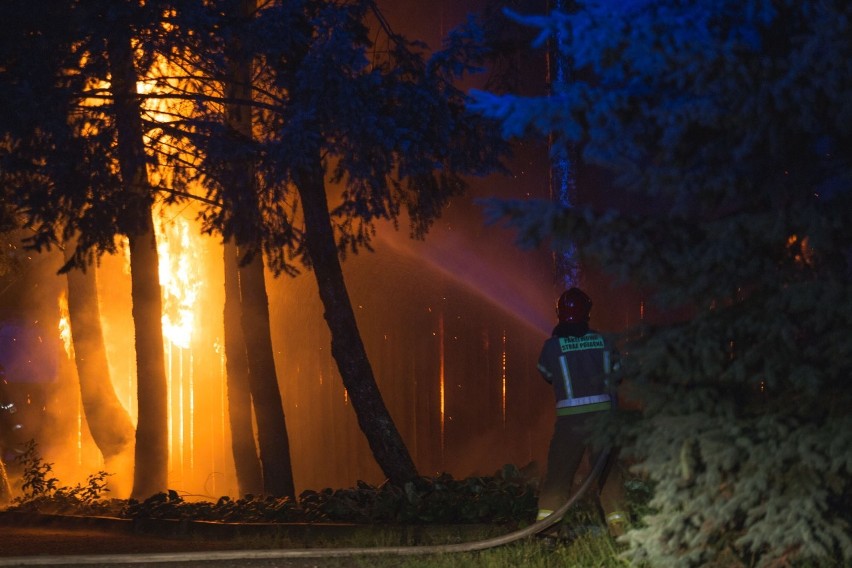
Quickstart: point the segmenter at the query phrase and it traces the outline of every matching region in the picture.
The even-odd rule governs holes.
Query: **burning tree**
[[[74,109],[89,77],[84,73],[71,72],[80,56],[74,44],[73,34],[66,29],[71,12],[64,7],[51,12],[55,18],[40,18],[32,6],[9,5],[6,21],[10,26],[3,49],[5,98],[17,111],[8,115],[2,130],[4,134],[2,171],[4,190],[12,193],[4,202],[4,212],[15,211],[14,224],[40,228],[34,239],[36,243],[59,242],[68,255],[66,260],[82,268],[68,272],[69,303],[76,341],[75,351],[83,403],[93,437],[107,462],[127,450],[134,433],[129,417],[118,401],[110,381],[98,311],[93,270],[84,270],[89,260],[84,256],[73,259],[76,247],[74,234],[82,227],[88,227],[101,213],[83,205],[88,192],[97,192],[108,179],[98,168],[108,168],[107,162],[83,140],[82,131],[94,125],[85,123]],[[77,210],[79,224],[67,223],[64,207],[69,204]],[[52,54],[45,53],[46,45],[33,37],[50,38]],[[37,53],[37,65],[28,60]],[[100,237],[88,233],[89,242]]]
[[[36,248],[59,243],[71,244],[81,232],[84,246],[69,251],[68,268],[75,265],[84,269],[91,259],[90,249],[114,250],[110,229],[115,226],[122,207],[113,200],[111,213],[91,205],[93,196],[109,201],[117,195],[107,156],[98,146],[106,132],[80,112],[86,89],[91,86],[90,68],[80,68],[81,59],[90,63],[85,43],[75,36],[79,29],[71,25],[80,16],[69,6],[56,7],[49,18],[39,18],[39,9],[16,2],[8,7],[2,57],[4,72],[4,98],[18,110],[3,126],[3,166],[0,170],[6,191],[11,194],[6,203],[15,206],[22,220],[35,232],[31,244]],[[90,430],[107,460],[122,452],[127,445],[130,425],[127,415],[115,398],[103,354],[99,318],[90,318],[91,275],[68,276],[75,332],[78,338],[79,371],[84,404],[89,413]]]
[[[133,496],[142,497],[167,489],[168,453],[161,292],[152,211],[156,195],[147,169],[155,162],[145,148],[151,124],[144,117],[137,85],[141,73],[159,51],[170,49],[173,35],[156,36],[168,5],[149,3],[135,7],[96,2],[86,4],[62,3],[47,8],[17,2],[7,6],[2,57],[4,99],[17,107],[18,112],[3,123],[2,171],[4,187],[34,233],[29,244],[38,250],[62,243],[76,243],[63,270],[86,269],[98,254],[117,252],[120,234],[129,238],[139,404]],[[162,41],[139,41],[153,34]]]
[[[333,354],[363,430],[380,467],[396,485],[417,478],[417,471],[381,398],[359,334],[339,263],[344,254],[369,248],[377,221],[408,216],[413,236],[422,236],[450,198],[464,190],[463,175],[491,172],[503,147],[483,119],[467,112],[464,96],[452,82],[470,67],[463,60],[477,49],[468,36],[453,35],[448,49],[427,61],[419,46],[393,33],[372,2],[268,2],[256,10],[253,2],[68,2],[42,9],[32,3],[14,2],[5,7],[0,90],[20,112],[3,116],[0,144],[4,190],[35,232],[31,244],[38,249],[74,241],[65,269],[90,265],[98,255],[118,252],[120,236],[129,239],[133,291],[139,412],[133,496],[142,497],[166,489],[168,450],[161,296],[152,212],[155,203],[195,199],[207,204],[204,229],[238,245],[241,260],[239,290],[243,335],[268,338],[269,327],[263,276],[264,260],[275,273],[294,273],[301,265],[314,270],[332,337]],[[246,349],[251,395],[257,411],[265,490],[277,494],[293,493],[283,414],[269,341],[256,341]],[[388,49],[376,50],[370,38],[370,25],[383,31]],[[165,109],[157,103],[164,99],[175,103]],[[232,355],[243,350],[236,338]]]
[[[538,202],[491,203],[492,213],[518,229],[522,243],[533,244],[552,237],[555,247],[576,241],[585,260],[594,260],[616,274],[633,279],[654,292],[658,305],[682,315],[641,330],[641,339],[631,346],[628,375],[643,408],[619,425],[619,440],[655,485],[654,512],[646,517],[644,526],[627,534],[632,559],[658,565],[782,565],[796,559],[852,560],[849,513],[852,493],[851,336],[852,167],[849,122],[852,117],[852,36],[847,32],[852,10],[848,2],[702,1],[698,2],[578,2],[576,12],[523,19],[541,30],[543,40],[556,35],[573,79],[550,97],[537,99],[479,94],[479,107],[488,115],[503,120],[506,135],[519,135],[530,129],[554,133],[558,140],[579,145],[585,166],[604,167],[618,187],[653,205],[640,210],[597,211],[590,207],[569,210]]]

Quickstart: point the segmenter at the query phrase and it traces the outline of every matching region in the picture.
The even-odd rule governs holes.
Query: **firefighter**
[[[558,323],[544,344],[537,366],[544,379],[553,386],[556,400],[556,422],[548,453],[546,474],[539,498],[538,520],[545,518],[565,503],[571,497],[573,479],[589,446],[591,419],[603,412],[611,411],[615,406],[615,388],[620,365],[617,352],[606,338],[588,327],[592,303],[588,295],[578,288],[572,287],[559,297],[556,308]],[[597,497],[610,534],[616,536],[623,534],[627,519],[622,507],[624,501],[622,480],[615,467],[616,452],[612,451],[598,481]],[[595,452],[591,457],[592,463],[596,463],[598,456]]]

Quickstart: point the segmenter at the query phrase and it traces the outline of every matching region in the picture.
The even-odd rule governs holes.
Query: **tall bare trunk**
[[[131,496],[137,499],[143,499],[168,489],[167,383],[165,370],[162,325],[162,303],[155,233],[152,217],[153,194],[147,178],[139,100],[136,90],[137,75],[135,70],[129,31],[119,29],[108,41],[107,45],[114,101],[120,172],[127,196],[121,228],[129,238],[131,274],[132,312],[134,322],[137,377],[138,416],[136,436],[134,478]]]
[[[82,403],[89,430],[108,467],[111,460],[129,449],[134,435],[134,428],[127,412],[118,399],[111,380],[102,330],[98,300],[95,268],[91,266],[84,271],[78,268],[70,270],[67,274],[69,316],[74,349],[75,362],[79,379]],[[69,242],[66,249],[66,259],[71,251]]]
[[[225,287],[224,330],[228,400],[228,410],[232,444],[232,449],[240,495],[263,493],[263,478],[255,440],[252,418],[252,404],[249,383],[249,375],[245,341],[242,330],[237,248],[231,240],[224,243],[224,277]]]
[[[262,256],[257,255],[248,264],[241,266],[239,272],[242,306],[242,324],[249,364],[249,380],[258,428],[258,438],[263,475],[264,494],[296,498],[290,458],[289,443],[283,406],[276,373],[271,338],[268,305]]]
[[[269,495],[295,497],[287,429],[275,365],[271,337],[267,294],[265,284],[263,258],[259,251],[249,262],[238,268],[242,314],[241,321],[245,342],[249,373],[249,383],[257,422],[260,457],[263,474],[263,492]],[[226,106],[226,121],[237,137],[249,143],[252,137],[251,88],[252,54],[247,50],[237,34],[230,45],[229,56],[228,98],[236,102]],[[232,162],[232,191],[241,194],[244,205],[256,208],[254,167],[250,157]],[[256,10],[256,0],[238,0],[236,19],[248,23]],[[243,211],[251,218],[258,216],[256,211]],[[237,234],[237,244],[241,246],[244,242]]]
[[[377,463],[393,485],[401,486],[418,478],[418,473],[407,449],[385,405],[378,387],[360,335],[343,276],[328,208],[322,168],[317,157],[317,162],[297,183],[305,219],[306,245],[324,309],[324,315],[332,335],[332,353],[357,416],[360,428],[364,433]]]
[[[137,397],[138,413],[135,451],[133,488],[131,494],[135,498],[145,498],[168,489],[168,451],[167,408],[168,401],[161,320],[162,309],[161,290],[158,278],[158,259],[153,224],[148,210],[147,212],[148,230],[138,235],[128,235],[131,260],[131,277],[132,311],[136,336],[135,341],[137,380]]]

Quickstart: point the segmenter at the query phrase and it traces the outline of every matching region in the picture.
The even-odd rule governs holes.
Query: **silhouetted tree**
[[[237,266],[239,299],[243,345],[248,371],[248,378],[257,424],[264,494],[295,497],[289,442],[282,400],[275,365],[271,336],[269,313],[262,254],[249,255]],[[253,55],[244,36],[250,29],[249,24],[256,11],[256,0],[235,0],[228,3],[226,15],[233,21],[232,33],[225,50],[227,65],[225,92],[226,101],[236,101],[225,105],[225,117],[230,136],[249,145],[253,137],[252,101],[252,83]],[[253,161],[238,151],[237,159],[230,160],[229,191],[240,195],[250,217],[256,217],[258,206],[255,200],[255,169]],[[252,235],[239,232],[233,237],[239,249],[253,246]]]
[[[556,248],[575,241],[584,257],[653,291],[656,305],[680,317],[642,329],[642,339],[630,345],[626,373],[642,406],[614,426],[619,440],[654,484],[653,512],[627,536],[633,561],[657,566],[848,564],[852,558],[849,524],[852,489],[852,333],[852,229],[852,73],[852,37],[848,32],[852,6],[848,2],[719,0],[692,2],[579,2],[576,13],[520,18],[541,31],[540,43],[558,34],[571,81],[547,98],[476,94],[483,113],[502,120],[507,137],[542,130],[564,144],[577,144],[584,164],[605,168],[620,190],[634,193],[643,210],[564,209],[547,202],[491,202],[491,214],[517,228],[521,242],[534,245],[550,238]]]
[[[162,295],[159,279],[159,261],[152,215],[154,196],[148,177],[140,105],[137,93],[138,76],[133,50],[133,38],[129,13],[116,8],[118,13],[112,35],[106,39],[106,45],[115,120],[118,166],[128,208],[121,227],[128,239],[130,254],[131,288],[135,337],[138,411],[132,497],[144,498],[168,489],[168,401],[162,323]]]
[[[258,61],[253,104],[257,118],[257,199],[247,197],[247,192],[231,193],[226,183],[211,186],[211,198],[225,205],[208,213],[209,226],[228,235],[254,233],[254,239],[243,239],[265,252],[271,268],[279,273],[297,271],[294,255],[314,271],[332,338],[332,352],[362,429],[378,464],[392,482],[399,485],[417,478],[417,471],[381,397],[362,342],[341,271],[340,256],[369,246],[377,220],[397,220],[404,211],[410,221],[412,236],[422,237],[451,197],[464,191],[463,174],[481,174],[493,170],[501,143],[489,133],[485,122],[465,111],[463,94],[452,85],[455,77],[469,69],[464,57],[479,56],[474,27],[450,37],[449,48],[427,61],[417,47],[392,31],[371,2],[340,3],[311,1],[299,3],[269,2],[259,10],[252,24],[252,50]],[[367,19],[388,38],[388,50],[374,54]],[[205,151],[210,172],[233,151],[207,147]]]

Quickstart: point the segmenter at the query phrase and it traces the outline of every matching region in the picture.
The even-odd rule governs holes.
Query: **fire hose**
[[[0,566],[73,565],[102,563],[111,564],[129,564],[214,561],[261,560],[304,558],[324,558],[358,556],[405,556],[470,552],[478,551],[505,545],[545,531],[558,522],[577,501],[581,498],[603,470],[610,452],[606,450],[600,454],[586,478],[570,498],[558,509],[546,517],[524,528],[496,537],[471,542],[435,545],[293,549],[215,551],[205,552],[153,553],[142,556],[130,554],[18,557],[10,558],[0,558]]]

